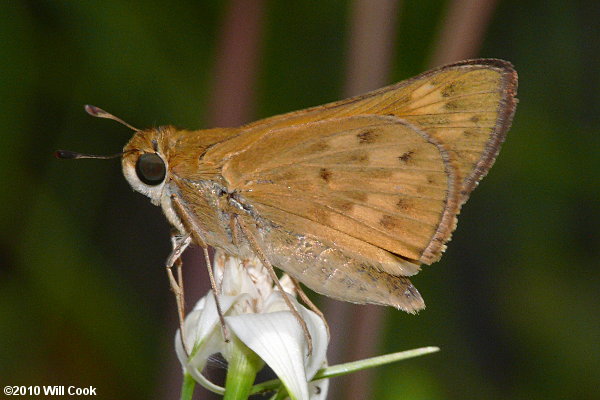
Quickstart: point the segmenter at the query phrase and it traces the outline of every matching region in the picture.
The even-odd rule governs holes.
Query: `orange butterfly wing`
[[[495,59],[475,59],[444,66],[424,73],[408,80],[362,95],[324,105],[284,114],[257,121],[243,127],[245,133],[218,154],[227,157],[228,153],[243,151],[255,140],[270,130],[331,118],[359,115],[390,115],[406,120],[431,135],[449,151],[462,178],[461,190],[463,203],[477,184],[492,166],[508,131],[516,108],[517,73],[509,62]]]
[[[411,260],[426,262],[440,255],[449,231],[453,229],[455,216],[458,209],[458,192],[456,170],[450,163],[447,152],[433,139],[413,126],[394,117],[372,116],[356,116],[330,119],[273,130],[263,136],[245,151],[225,164],[222,173],[230,189],[240,193],[252,204],[258,214],[284,227],[291,225],[292,216],[298,218],[295,229],[301,232],[313,230],[330,242],[336,243],[336,232],[351,236],[361,241]],[[396,268],[387,267],[388,272],[398,274],[404,272]],[[326,235],[323,226],[334,230]]]
[[[498,60],[469,60],[430,71],[411,79],[357,97],[261,120],[242,127],[231,137],[211,147],[203,154],[201,163],[220,169],[228,190],[241,194],[252,216],[240,216],[252,225],[259,242],[273,254],[296,253],[289,256],[274,257],[272,262],[319,292],[349,301],[388,304],[413,312],[424,306],[419,294],[405,277],[418,273],[420,263],[431,264],[439,259],[455,227],[460,207],[494,162],[514,114],[516,103],[517,74],[509,63]],[[300,248],[308,240],[326,254],[329,248],[332,257],[319,256],[314,267],[309,267]],[[337,282],[330,278],[338,275]]]
[[[304,152],[318,158],[321,144],[339,146],[340,142],[333,143],[319,142],[319,121],[358,116],[383,116],[399,118],[412,125],[421,133],[421,140],[434,142],[446,152],[451,172],[461,182],[456,185],[460,193],[459,203],[463,203],[494,162],[511,122],[516,104],[517,75],[509,62],[492,59],[465,61],[433,70],[408,80],[359,96],[324,105],[261,120],[242,127],[242,134],[210,150],[205,158],[226,166],[225,170],[238,178],[249,174],[248,164],[258,165],[257,171],[266,171],[274,161],[273,152],[277,153],[277,159],[289,157],[292,162],[296,152]],[[396,231],[379,234],[368,232],[355,233],[354,237],[364,240],[367,236],[369,243],[409,259],[430,263],[439,259],[455,225],[450,217],[440,218],[445,208],[428,208],[405,199],[401,204],[407,214],[422,213],[418,218],[424,218],[427,213],[437,213],[439,229],[430,234],[429,241],[423,240],[426,235],[425,231],[414,230],[414,223],[394,221],[392,212],[385,219],[383,214],[365,213],[362,219],[371,218],[370,226],[379,223],[378,230],[386,231],[384,224]],[[362,188],[363,193],[380,190],[387,182],[375,163],[367,170],[363,168],[354,178],[363,182],[372,181],[374,186]],[[336,175],[351,181],[358,159],[345,161],[338,158],[332,170],[328,170],[326,160],[310,168],[325,169],[325,175],[338,171]],[[342,207],[345,198],[342,193],[334,193],[324,198],[325,191],[322,187],[318,192],[309,192],[313,188],[305,187],[305,197],[310,193],[315,201],[314,215],[309,220],[320,219],[315,215],[326,212],[315,203],[332,201]],[[406,240],[421,236],[412,246],[407,243],[401,246],[391,244],[388,235],[396,236],[414,231]],[[330,218],[327,225],[336,230],[348,233],[348,217]],[[399,147],[394,153],[396,157],[403,156],[409,164],[417,161],[409,147]],[[261,200],[271,195],[271,204],[278,195],[284,196],[272,185],[274,191],[268,195],[268,187],[261,187]],[[392,200],[373,197],[371,208],[381,207],[382,201],[391,207]],[[290,204],[297,203],[299,199],[289,196],[278,199],[280,203]],[[281,187],[286,187],[286,181],[273,176],[271,180]],[[364,205],[354,200],[355,213],[361,214]],[[445,212],[457,214],[459,210],[450,206]],[[430,240],[441,244],[428,250]],[[440,162],[437,166],[439,173],[444,167]],[[413,173],[408,179],[414,179],[417,175]],[[342,134],[338,133],[339,138],[348,137]],[[311,139],[314,144],[312,148],[309,143]],[[293,130],[284,131],[287,126]],[[302,216],[307,217],[306,210]]]

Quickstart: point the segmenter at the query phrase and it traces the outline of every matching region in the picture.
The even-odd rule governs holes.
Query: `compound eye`
[[[158,185],[163,182],[166,174],[166,167],[164,162],[161,157],[154,153],[144,153],[138,159],[136,165],[136,173],[139,179],[145,184],[153,186]]]

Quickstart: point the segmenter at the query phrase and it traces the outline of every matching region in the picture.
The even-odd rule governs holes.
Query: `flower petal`
[[[224,347],[225,343],[220,329],[219,318],[215,300],[211,291],[197,303],[193,310],[186,318],[184,324],[184,334],[185,348],[192,354],[187,354],[182,343],[180,330],[178,330],[175,337],[175,342],[176,352],[182,366],[189,371],[190,374],[196,378],[198,373],[201,372],[205,365],[208,357],[213,354],[224,351]],[[219,300],[223,313],[227,313],[237,301],[246,297],[246,295],[240,295],[236,296],[220,296]]]
[[[312,339],[313,351],[312,355],[305,360],[305,370],[309,381],[323,365],[326,361],[326,355],[329,339],[325,322],[315,313],[300,305],[296,299],[288,295],[290,299],[300,313],[303,319],[305,320]],[[275,292],[266,300],[264,312],[283,311],[287,311],[291,313],[280,292]],[[298,328],[304,335],[298,323],[296,322]]]
[[[292,399],[310,399],[307,381],[312,377],[325,361],[328,338],[324,323],[317,315],[300,305],[293,297],[289,296],[292,301],[306,322],[313,341],[313,352],[311,356],[307,357],[308,347],[302,328],[281,297],[280,292],[275,292],[268,300],[266,304],[273,310],[282,309],[282,302],[285,306],[285,310],[268,312],[261,314],[248,314],[226,317],[226,323],[238,337],[242,341],[268,364],[282,381]]]
[[[264,314],[249,314],[226,317],[227,323],[238,337],[243,342],[269,365],[281,380],[287,389],[292,399],[309,400],[306,375],[303,362],[306,349],[306,343],[298,323],[289,310]]]

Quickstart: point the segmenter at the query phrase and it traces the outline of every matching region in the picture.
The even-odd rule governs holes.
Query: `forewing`
[[[333,244],[343,242],[342,237],[348,236],[411,260],[430,263],[438,259],[454,227],[458,206],[458,175],[447,152],[436,140],[412,125],[395,117],[373,116],[356,116],[329,119],[272,130],[253,143],[243,152],[231,158],[223,167],[223,177],[227,180],[229,188],[243,195],[259,216],[267,216],[274,223],[284,227],[292,221],[299,232],[315,231],[315,226],[326,227],[319,234]],[[387,272],[402,274],[399,270]]]
[[[455,165],[461,178],[461,202],[465,202],[470,193],[493,164],[512,120],[516,105],[517,73],[507,61],[491,59],[469,60],[435,69],[408,80],[360,96],[259,121],[246,126],[247,138],[255,138],[270,130],[330,118],[365,114],[395,116],[410,122],[441,143],[455,161]],[[231,142],[239,149],[240,144]]]
[[[511,123],[516,104],[517,75],[510,64],[497,60],[485,60],[486,64],[460,64],[439,69],[411,82],[397,93],[398,100],[389,105],[393,113],[415,124],[443,143],[455,160],[463,180],[461,189],[462,203],[466,200],[479,181],[488,171],[493,164]]]

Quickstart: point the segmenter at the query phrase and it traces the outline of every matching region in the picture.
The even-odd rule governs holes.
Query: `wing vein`
[[[413,101],[415,101],[423,98],[429,95],[440,88],[442,86],[438,84],[438,85],[434,86],[431,90],[423,94],[419,97],[414,98]],[[460,73],[454,77],[450,80],[448,81],[455,81],[467,74],[474,71],[470,70],[465,70]],[[421,88],[426,84],[430,83],[430,80],[424,79],[421,85],[411,91],[413,93],[420,88]],[[393,105],[399,101],[399,99],[398,99],[391,103],[391,105]]]
[[[463,95],[459,95],[436,101],[429,102],[414,108],[406,108],[411,111],[417,110],[424,107],[428,107],[435,104],[442,103],[446,103],[450,100],[460,99],[482,94],[489,94],[500,93],[497,91],[487,91],[483,92],[475,92]],[[486,110],[489,111],[496,111],[496,107],[492,110]],[[398,116],[401,116],[405,114],[399,113]]]

